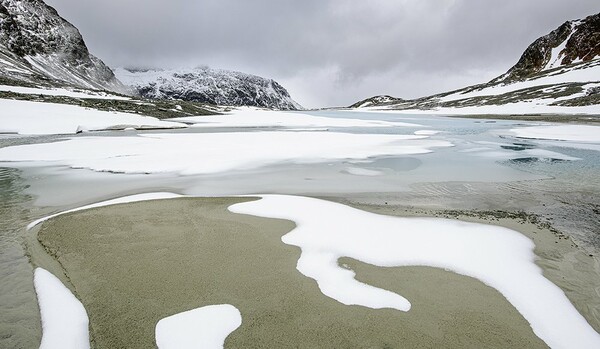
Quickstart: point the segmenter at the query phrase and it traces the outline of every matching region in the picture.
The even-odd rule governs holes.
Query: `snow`
[[[99,99],[122,100],[129,100],[132,98],[120,96],[110,94],[105,92],[93,91],[78,92],[60,88],[44,89],[46,88],[35,88],[15,86],[0,85],[0,91],[7,92],[11,92],[25,94],[43,95],[54,96],[63,96],[76,98]]]
[[[481,105],[462,107],[436,107],[428,110],[420,109],[410,109],[394,110],[394,108],[401,108],[403,105],[371,106],[360,108],[361,111],[388,112],[403,114],[452,115],[504,115],[545,114],[573,114],[596,115],[600,114],[600,106],[596,105],[574,106],[566,106],[552,105],[553,103],[585,96],[600,86],[600,64],[594,62],[560,68],[538,77],[507,84],[502,83],[465,93],[459,91],[436,99],[432,98],[431,102],[442,103],[479,97]],[[582,83],[580,92],[570,94],[555,98],[547,98],[543,97],[528,99],[517,102],[498,105],[483,105],[485,97],[493,97],[529,88],[540,87],[547,95],[559,88],[569,89],[569,83]]]
[[[0,161],[23,162],[34,165],[47,166],[49,161],[53,164],[88,169],[95,171],[126,173],[176,173],[184,175],[209,174],[229,171],[252,169],[283,162],[300,163],[316,163],[339,160],[362,159],[378,156],[430,153],[433,148],[453,146],[450,142],[438,140],[430,140],[425,136],[381,134],[358,134],[327,132],[295,132],[274,131],[268,132],[195,133],[165,134],[149,134],[133,136],[76,137],[57,142],[15,146],[0,149]]]
[[[36,268],[34,274],[34,284],[37,295],[41,316],[42,326],[42,337],[40,349],[81,349],[90,348],[88,329],[88,317],[86,311],[80,301],[63,285],[61,281],[49,272],[41,268]]]
[[[385,109],[377,107],[361,109],[360,111],[381,113],[421,115],[504,115],[547,114],[567,114],[574,115],[579,114],[590,115],[596,115],[600,114],[600,105],[577,106],[573,107],[565,106],[553,106],[548,105],[556,100],[552,99],[541,99],[539,100],[527,101],[512,103],[501,105],[487,105],[464,107],[438,107],[434,109],[427,110],[421,109],[414,109],[394,110],[389,108]]]
[[[565,57],[561,53],[561,51],[565,49],[568,41],[572,35],[572,32],[567,39],[563,41],[560,45],[552,49],[551,56],[550,60],[544,68],[543,70],[546,70],[555,68],[560,67],[562,59]]]
[[[298,227],[281,238],[284,243],[300,247],[302,251],[296,267],[302,274],[315,280],[324,294],[346,305],[359,305],[376,309],[389,308],[405,311],[410,309],[410,301],[398,294],[362,283],[354,279],[355,273],[338,265],[338,259],[344,256],[381,267],[408,266],[428,266],[440,268],[476,278],[499,291],[524,317],[530,324],[535,334],[553,348],[600,348],[600,336],[575,309],[561,289],[542,276],[541,268],[534,263],[533,242],[518,232],[500,227],[444,219],[424,218],[405,218],[377,215],[339,204],[311,198],[280,195],[261,195],[261,200],[232,205],[229,210],[235,213],[248,214],[263,217],[293,220]]]
[[[87,205],[64,211],[58,213],[43,217],[32,222],[27,226],[27,230],[29,230],[35,226],[49,219],[65,214],[89,209],[119,204],[153,200],[177,198],[182,196],[181,195],[167,192],[154,192],[152,193],[148,193],[132,195],[99,202],[93,204]]]
[[[193,349],[197,348],[210,349],[223,348],[224,342],[228,335],[240,326],[242,322],[241,314],[238,309],[231,305],[227,304],[207,306],[184,312],[170,316],[161,320],[157,323],[155,333],[157,345],[159,349]]]
[[[518,137],[523,138],[539,139],[568,141],[589,142],[600,142],[600,126],[582,125],[568,125],[537,126],[514,128],[509,131],[513,133]]]
[[[142,128],[182,128],[187,126],[181,123],[161,121],[156,118],[125,113],[94,110],[72,105],[0,99],[0,133],[39,134],[74,134],[81,130],[102,130],[110,128],[117,128],[122,129],[127,127]]]
[[[367,169],[356,167],[349,167],[344,170],[349,174],[360,176],[377,176],[383,174],[381,171]]]
[[[273,80],[240,72],[217,69],[212,69],[208,67],[184,68],[169,70],[158,70],[132,71],[121,68],[114,69],[115,76],[125,84],[139,91],[144,90],[143,96],[148,98],[159,99],[179,98],[184,99],[192,94],[197,101],[206,102],[212,104],[233,106],[238,105],[252,105],[286,110],[293,109],[302,109],[281,86],[273,87],[278,84]]]
[[[414,132],[415,135],[421,135],[428,136],[435,135],[441,132],[442,131],[430,130],[419,130]]]
[[[559,74],[548,75],[537,78],[531,79],[510,84],[501,84],[467,93],[455,93],[441,98],[440,100],[443,102],[482,96],[494,96],[518,90],[537,86],[558,84],[572,82],[595,82],[600,81],[600,65],[595,65],[582,69],[567,69],[563,72]]]
[[[367,120],[325,117],[315,116],[298,112],[283,112],[248,107],[244,108],[239,108],[228,114],[223,115],[207,116],[184,117],[171,119],[169,120],[186,123],[192,123],[194,127],[293,127],[297,128],[350,127],[422,127],[421,125],[401,122],[394,122],[375,120]]]
[[[502,148],[503,146],[514,147],[512,144],[507,144],[488,142],[476,142],[479,144],[490,145],[486,147],[478,147],[460,151],[460,152],[491,158],[498,160],[506,160],[528,158],[535,158],[543,160],[554,159],[558,160],[571,161],[581,160],[582,159],[557,152],[538,148],[524,149],[516,151]]]

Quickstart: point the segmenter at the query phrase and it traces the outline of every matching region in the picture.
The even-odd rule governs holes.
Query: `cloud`
[[[174,67],[208,65],[212,67],[237,70],[273,78],[283,84],[300,103],[312,107],[350,104],[360,99],[382,93],[403,97],[417,97],[488,80],[505,71],[516,62],[523,51],[532,41],[554,29],[566,20],[584,17],[597,11],[597,0],[504,0],[387,0],[363,1],[337,0],[254,0],[172,0],[168,1],[132,0],[47,0],[63,16],[79,28],[92,52],[111,66],[146,67]]]

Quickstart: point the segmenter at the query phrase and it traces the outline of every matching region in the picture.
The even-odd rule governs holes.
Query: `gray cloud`
[[[174,67],[206,65],[216,68],[233,69],[276,79],[285,86],[296,100],[309,107],[345,105],[376,94],[389,94],[400,97],[417,97],[488,80],[505,71],[516,62],[527,45],[569,19],[581,18],[599,11],[597,0],[445,0],[384,0],[366,1],[334,0],[174,0],[166,1],[130,0],[47,0],[60,14],[79,28],[92,52],[111,66],[148,67]]]

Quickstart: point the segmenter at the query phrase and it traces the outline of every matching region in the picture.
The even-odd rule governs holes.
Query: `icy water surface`
[[[501,121],[351,112],[320,111],[310,113],[320,116],[400,121],[422,125],[417,127],[364,128],[331,129],[322,132],[383,133],[409,135],[422,130],[441,131],[428,137],[451,142],[455,146],[448,148],[436,148],[429,154],[381,157],[358,161],[349,160],[310,164],[283,163],[250,170],[228,172],[214,175],[180,176],[172,174],[150,175],[130,175],[95,172],[52,165],[12,168],[19,164],[0,162],[0,312],[0,348],[22,348],[37,347],[40,336],[39,314],[32,285],[32,268],[26,255],[24,227],[33,220],[50,213],[123,195],[157,191],[172,191],[187,194],[215,196],[260,193],[277,193],[345,197],[364,202],[385,202],[443,209],[524,211],[541,215],[552,221],[556,227],[577,238],[586,248],[597,249],[600,245],[600,151],[576,144],[564,142],[516,139],[508,134],[508,129],[532,124],[518,121]],[[59,140],[61,136],[35,137],[11,137],[0,138],[0,147],[30,143],[42,143]],[[221,128],[217,129],[191,129],[163,131],[159,133],[222,132],[269,132],[274,128]],[[136,132],[97,132],[98,136],[135,136]]]
[[[41,329],[39,321],[39,313],[32,281],[32,268],[25,254],[23,228],[30,220],[31,197],[23,193],[26,187],[18,169],[0,167],[0,348],[32,348],[37,346],[41,337]]]

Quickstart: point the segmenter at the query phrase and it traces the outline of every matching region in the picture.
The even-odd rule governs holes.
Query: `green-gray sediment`
[[[366,204],[338,198],[339,202],[364,210],[375,213],[405,217],[416,216],[424,216],[451,219],[458,219],[462,221],[497,225],[521,232],[535,243],[536,264],[542,268],[543,275],[563,290],[569,299],[595,330],[600,332],[600,264],[597,257],[589,254],[578,246],[570,237],[555,229],[552,225],[536,216],[522,212],[443,210],[423,209],[382,204]]]
[[[434,268],[424,267],[380,268],[347,258],[340,259],[340,264],[356,271],[358,280],[399,293],[411,301],[412,309],[407,313],[390,309],[375,310],[358,306],[346,306],[322,294],[314,280],[304,277],[295,268],[301,249],[283,243],[280,237],[295,227],[293,222],[235,214],[226,210],[231,204],[252,199],[232,198],[185,198],[116,205],[59,216],[44,223],[37,236],[45,250],[59,263],[52,263],[39,253],[33,253],[33,261],[60,276],[65,271],[63,280],[81,300],[89,314],[92,343],[95,348],[117,347],[146,348],[154,346],[154,328],[157,321],[169,315],[207,305],[228,303],[238,308],[242,315],[242,325],[227,338],[226,347],[258,348],[263,347],[441,347],[454,348],[477,347],[545,347],[544,343],[534,335],[527,322],[501,294],[475,279]],[[589,302],[588,295],[576,296],[589,289],[579,289],[577,277],[590,277],[594,273],[587,260],[572,264],[572,270],[556,267],[564,262],[544,241],[555,236],[536,228],[536,252],[545,258],[539,262],[549,277],[565,272],[576,273],[575,277],[563,279],[562,287],[574,290],[566,293],[594,326],[593,309],[586,312],[581,303]],[[400,213],[391,207],[362,206],[368,210],[389,214]],[[520,232],[531,228],[512,220]],[[564,239],[555,246],[570,247]]]

